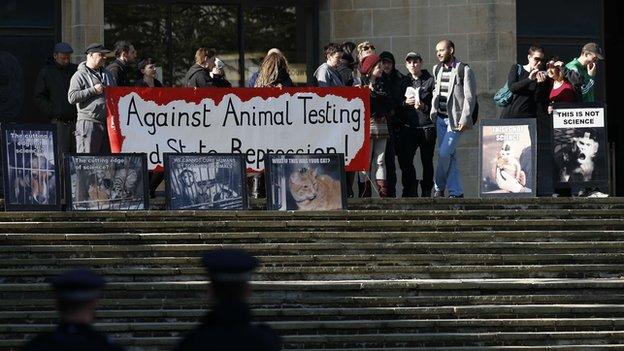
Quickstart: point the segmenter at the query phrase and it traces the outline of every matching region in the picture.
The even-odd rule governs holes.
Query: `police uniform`
[[[243,301],[217,301],[212,310],[204,318],[200,326],[188,334],[179,344],[175,350],[181,351],[202,350],[226,350],[230,351],[277,350],[281,350],[281,341],[278,335],[267,325],[251,325],[252,319],[250,309],[247,303]],[[253,270],[260,265],[258,259],[241,250],[220,250],[207,253],[202,260],[212,281],[223,282],[247,282],[251,277]]]
[[[61,321],[53,332],[39,335],[26,344],[22,349],[25,351],[44,351],[76,351],[80,350],[101,351],[123,351],[123,348],[115,344],[104,334],[97,331],[89,324],[74,323]],[[61,275],[53,281],[52,286],[56,293],[57,299],[69,302],[87,302],[95,300],[99,297],[100,290],[105,284],[105,280],[89,270],[77,269],[65,273]]]

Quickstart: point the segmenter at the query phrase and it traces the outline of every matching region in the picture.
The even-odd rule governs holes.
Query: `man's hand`
[[[459,132],[463,132],[469,129],[466,125],[458,124],[458,126],[457,131]]]
[[[534,80],[538,79],[537,78],[537,75],[539,71],[538,69],[534,69],[530,72],[529,77],[529,79]]]
[[[94,85],[94,88],[97,94],[102,94],[104,90],[104,88],[102,84],[99,83]]]
[[[597,66],[595,62],[590,62],[587,67],[588,73],[589,76],[594,77],[595,77],[596,73],[596,66]]]
[[[407,105],[413,105],[411,106],[415,105],[415,97],[411,96],[411,97],[406,98],[405,103]]]

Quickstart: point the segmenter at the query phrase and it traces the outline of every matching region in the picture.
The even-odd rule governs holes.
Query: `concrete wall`
[[[62,37],[63,41],[70,43],[74,50],[72,61],[78,63],[85,60],[84,50],[91,43],[104,43],[104,0],[62,0]]]
[[[416,51],[422,54],[427,68],[431,69],[435,61],[435,44],[443,38],[451,39],[456,44],[456,56],[474,69],[477,78],[480,107],[480,118],[495,118],[499,114],[492,101],[492,96],[504,83],[509,67],[516,61],[516,4],[514,0],[321,0],[319,48],[328,42],[360,41],[369,40],[376,46],[378,52],[386,50],[394,54],[398,62],[397,66],[402,72],[406,72],[402,64],[403,56],[410,51]],[[458,151],[466,197],[477,197],[478,133],[476,127],[464,136]]]

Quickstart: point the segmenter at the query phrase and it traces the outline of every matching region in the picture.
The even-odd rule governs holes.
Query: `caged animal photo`
[[[144,174],[142,168],[142,161],[141,157],[125,156],[70,156],[70,169],[72,210],[133,210],[145,209],[145,191]]]
[[[603,177],[601,173],[605,159],[601,154],[598,130],[590,130],[584,129],[580,131],[569,130],[565,131],[555,130],[555,143],[554,156],[557,172],[557,181],[562,183],[575,182],[585,182],[599,180]]]
[[[267,208],[278,210],[299,210],[312,211],[337,210],[346,208],[346,189],[344,185],[344,163],[342,154],[332,154],[330,155],[292,155],[271,157],[268,163],[267,192]]]

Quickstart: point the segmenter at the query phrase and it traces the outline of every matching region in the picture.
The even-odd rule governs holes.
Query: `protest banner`
[[[555,188],[562,189],[576,187],[576,188],[593,187],[599,188],[603,193],[608,193],[609,186],[608,157],[605,110],[602,104],[560,104],[555,105],[552,118],[553,128],[553,138],[552,145],[555,164],[554,171],[554,180]]]
[[[534,197],[536,193],[536,154],[537,150],[536,139],[536,119],[515,119],[486,119],[480,121],[480,151],[479,156],[480,170],[479,193],[481,198],[496,197]]]
[[[369,166],[370,105],[368,89],[350,87],[336,88],[231,88],[226,89],[210,88],[114,88],[106,88],[108,119],[108,129],[112,152],[147,153],[150,170],[163,164],[163,153],[228,153],[245,155],[247,170],[262,170],[266,154],[323,154],[344,153],[346,169],[350,171],[367,170]]]

